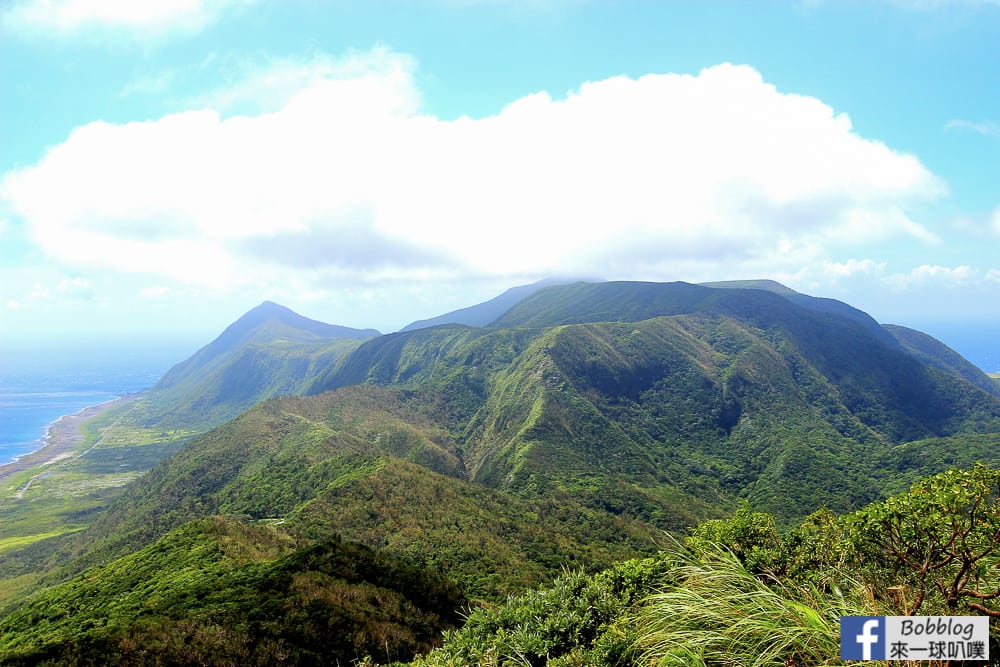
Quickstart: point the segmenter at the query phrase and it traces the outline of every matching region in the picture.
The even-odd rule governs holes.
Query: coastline
[[[12,462],[0,466],[0,482],[12,475],[37,466],[48,465],[69,457],[84,442],[86,435],[82,429],[85,424],[112,409],[134,399],[136,395],[125,395],[99,404],[87,407],[75,413],[63,416],[50,423],[46,428],[41,447],[33,451],[18,457]]]

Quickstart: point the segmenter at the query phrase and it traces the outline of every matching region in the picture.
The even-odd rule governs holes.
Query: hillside
[[[31,597],[0,620],[0,663],[7,665],[36,665],[51,660],[57,664],[96,665],[177,664],[230,664],[236,659],[251,664],[346,664],[365,654],[382,660],[407,659],[440,643],[441,632],[460,623],[458,612],[465,601],[453,583],[399,560],[332,536],[304,547],[274,528],[249,526],[216,517],[186,523],[147,547]]]
[[[685,495],[719,507],[736,498],[748,498],[789,521],[823,504],[846,512],[879,497],[875,460],[893,445],[920,439],[995,432],[1000,424],[1000,402],[981,387],[987,379],[958,373],[957,366],[927,363],[861,311],[811,298],[794,301],[768,290],[645,283],[579,283],[542,289],[521,301],[489,328],[445,327],[384,336],[365,343],[318,379],[310,392],[362,383],[408,388],[433,387],[449,403],[471,480],[531,497],[557,489],[589,503],[644,518],[680,516],[666,507],[695,506]],[[677,528],[664,518],[660,526]]]
[[[807,299],[801,305],[767,290],[633,283],[578,284],[546,288],[521,301],[493,327],[442,326],[372,338],[318,373],[307,388],[310,393],[365,384],[418,392],[423,399],[392,419],[422,433],[429,419],[436,438],[421,438],[416,449],[379,451],[431,471],[535,502],[557,495],[565,502],[675,531],[748,499],[790,522],[822,504],[846,512],[879,497],[888,480],[880,462],[891,461],[905,478],[933,471],[942,456],[915,457],[900,447],[916,440],[942,451],[977,434],[996,431],[998,401],[945,368],[924,364],[868,317]],[[178,523],[159,525],[158,510],[181,500],[208,513],[223,509],[259,518],[288,516],[297,502],[310,503],[313,486],[297,480],[292,496],[276,501],[270,489],[286,489],[307,464],[292,456],[289,470],[256,462],[251,484],[242,470],[231,480],[212,466],[184,473],[176,491],[160,488],[157,475],[123,502],[149,505],[135,515],[142,539],[119,541],[109,555],[147,541]],[[207,469],[213,482],[242,488],[243,501],[232,507],[198,489]],[[261,441],[261,434],[253,429],[223,446],[227,466],[241,460],[241,443]],[[324,456],[359,462],[377,453],[332,448]],[[89,536],[121,534],[122,526],[105,517]],[[378,465],[378,474],[421,474],[419,468]],[[979,457],[995,461],[997,449],[987,440],[973,448]],[[360,416],[359,394],[338,392],[332,401],[347,401]],[[190,457],[223,435],[223,429],[194,445]],[[185,451],[163,473],[168,480],[190,455]],[[353,447],[382,435],[368,432],[345,441]]]
[[[311,377],[365,340],[380,335],[373,329],[362,330],[323,323],[300,316],[289,309],[271,302],[266,302],[248,312],[223,331],[221,335],[186,360],[173,367],[146,394],[146,421],[163,427],[200,425],[213,426],[268,398],[301,391],[304,379]]]
[[[991,378],[956,352],[932,337],[922,332],[896,325],[884,325],[887,330],[910,352],[927,363],[957,375],[978,387],[1000,397],[1000,386]]]
[[[438,394],[356,386],[310,398],[287,397],[268,401],[198,439],[148,473],[141,484],[134,485],[86,531],[47,557],[51,568],[73,560],[69,573],[116,558],[145,546],[192,519],[219,514],[254,522],[274,522],[311,541],[337,534],[437,571],[459,583],[468,595],[491,598],[544,580],[569,563],[592,567],[654,548],[660,531],[639,521],[584,507],[567,496],[520,498],[467,481],[461,450],[447,425],[446,409]]]
[[[254,344],[263,344],[279,342],[290,343],[312,342],[340,338],[361,339],[379,335],[376,330],[360,330],[323,323],[300,316],[289,309],[272,302],[265,302],[246,313],[223,331],[219,336],[188,359],[171,368],[154,387],[158,391],[165,390],[216,370],[241,349]]]
[[[654,554],[674,535],[748,505],[769,512],[777,526],[793,527],[822,506],[837,513],[856,512],[921,477],[955,465],[1000,464],[1000,404],[989,379],[934,339],[897,327],[885,327],[845,303],[809,297],[754,281],[736,286],[645,283],[581,283],[547,286],[521,298],[487,327],[447,324],[381,336],[326,339],[270,305],[202,351],[151,394],[167,409],[159,418],[204,426],[247,400],[256,404],[192,440],[113,500],[83,531],[6,552],[5,576],[47,573],[30,602],[23,599],[0,621],[24,635],[32,619],[50,618],[53,652],[69,652],[57,601],[102,594],[89,587],[141,558],[170,553],[163,573],[183,572],[161,613],[172,637],[203,637],[214,625],[171,625],[182,612],[203,620],[220,615],[244,632],[253,589],[222,575],[206,560],[201,573],[176,550],[180,542],[200,553],[218,553],[219,536],[251,531],[238,549],[254,551],[255,539],[276,545],[247,564],[258,574],[276,566],[277,583],[255,573],[252,584],[296,597],[287,581],[316,581],[320,575],[291,566],[313,550],[363,549],[388,562],[412,565],[414,578],[491,605],[572,568],[591,573],[625,559]],[[229,592],[195,602],[207,579],[220,580]],[[109,627],[93,641],[130,637],[135,628]],[[279,645],[293,631],[269,619]],[[246,633],[220,638],[246,650]],[[319,599],[336,602],[342,594],[323,587]],[[424,630],[451,622],[442,611]],[[31,657],[29,644],[10,647]],[[396,585],[375,598],[401,593]],[[288,650],[314,650],[294,642]]]
[[[0,499],[0,577],[18,577],[16,585],[5,588],[0,580],[0,601],[27,585],[38,573],[38,565],[51,561],[52,553],[60,553],[58,545],[91,523],[129,483],[203,433],[268,398],[303,391],[304,383],[378,331],[351,329],[310,320],[276,304],[265,302],[242,316],[214,340],[186,360],[175,365],[153,388],[118,405],[87,425],[75,452],[27,470],[8,482],[11,494]]]
[[[508,289],[504,293],[485,302],[450,312],[432,318],[416,321],[404,327],[399,331],[403,332],[449,324],[457,324],[480,327],[488,325],[506,312],[520,301],[547,286],[560,284],[566,282],[555,279],[548,279],[529,284]]]

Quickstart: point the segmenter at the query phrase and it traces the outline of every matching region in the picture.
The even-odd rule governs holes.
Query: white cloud
[[[138,296],[144,299],[157,299],[165,297],[171,293],[171,289],[165,286],[156,286],[139,289]]]
[[[910,272],[893,274],[885,277],[884,282],[895,289],[902,290],[929,285],[944,286],[961,286],[970,284],[976,277],[979,272],[967,265],[962,265],[955,267],[947,267],[936,265],[922,265],[912,269]]]
[[[569,274],[678,279],[713,278],[723,263],[733,276],[796,271],[803,261],[826,261],[829,251],[896,239],[935,240],[909,212],[945,193],[945,186],[914,157],[857,135],[848,118],[814,98],[780,93],[749,66],[719,65],[694,76],[669,74],[588,82],[561,100],[542,92],[514,101],[492,117],[443,120],[421,112],[412,58],[382,48],[341,59],[281,60],[202,101],[215,107],[172,114],[156,120],[118,125],[97,122],[78,128],[34,166],[4,175],[0,197],[29,227],[33,238],[48,255],[71,266],[97,265],[225,289],[241,285],[295,285],[304,293],[343,283],[397,283],[415,280],[467,280],[474,276]]]
[[[886,262],[878,262],[868,258],[859,260],[851,258],[843,262],[838,262],[826,261],[822,263],[821,270],[823,275],[835,281],[844,278],[851,278],[860,275],[878,275],[885,271],[886,266]]]
[[[982,135],[996,138],[1000,138],[1000,125],[992,121],[982,121],[976,122],[959,119],[951,119],[946,124],[946,129],[953,130],[955,129],[971,131]]]
[[[415,113],[419,105],[420,96],[413,81],[417,63],[412,57],[395,52],[383,45],[364,51],[352,52],[337,59],[320,52],[308,58],[291,56],[276,58],[234,59],[210,57],[201,67],[213,66],[227,71],[229,84],[188,100],[189,108],[210,108],[224,115],[237,114],[256,114],[281,110],[296,96],[313,87],[322,87],[324,83],[336,81],[370,81],[400,97],[397,101],[407,113]]]
[[[185,33],[196,33],[217,20],[223,11],[234,5],[247,4],[247,0],[15,0],[2,13],[3,24],[20,31],[56,36],[67,36],[92,29],[119,31],[136,34]]]
[[[125,98],[135,96],[161,95],[167,91],[171,86],[176,78],[176,71],[172,70],[163,70],[157,74],[143,76],[130,82],[119,91],[119,97]]]
[[[85,299],[89,299],[93,297],[93,286],[87,279],[76,277],[74,278],[64,278],[58,284],[56,289],[62,295],[72,298]]]

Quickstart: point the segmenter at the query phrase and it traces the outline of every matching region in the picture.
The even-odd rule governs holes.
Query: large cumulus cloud
[[[692,75],[662,74],[588,82],[563,96],[542,92],[515,100],[491,117],[444,119],[423,112],[412,59],[381,48],[366,55],[352,54],[350,67],[331,67],[329,57],[259,72],[262,90],[282,90],[281,101],[270,110],[235,116],[214,108],[194,108],[147,121],[124,124],[92,123],[78,128],[37,163],[4,175],[0,191],[7,208],[48,256],[70,266],[99,266],[221,288],[286,280],[319,288],[341,280],[404,280],[432,275],[442,278],[563,273],[665,279],[715,277],[720,262],[728,263],[730,275],[790,272],[829,259],[829,251],[900,238],[934,241],[935,235],[913,213],[945,192],[944,184],[917,159],[855,132],[848,117],[817,99],[779,91],[751,67],[723,64]],[[255,78],[240,83],[240,96],[252,95]],[[275,82],[285,76],[294,90]]]

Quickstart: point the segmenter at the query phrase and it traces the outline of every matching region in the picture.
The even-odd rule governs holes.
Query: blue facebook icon
[[[841,638],[840,643],[842,660],[880,660],[885,659],[886,652],[885,639],[885,617],[879,616],[843,616],[841,620]]]

